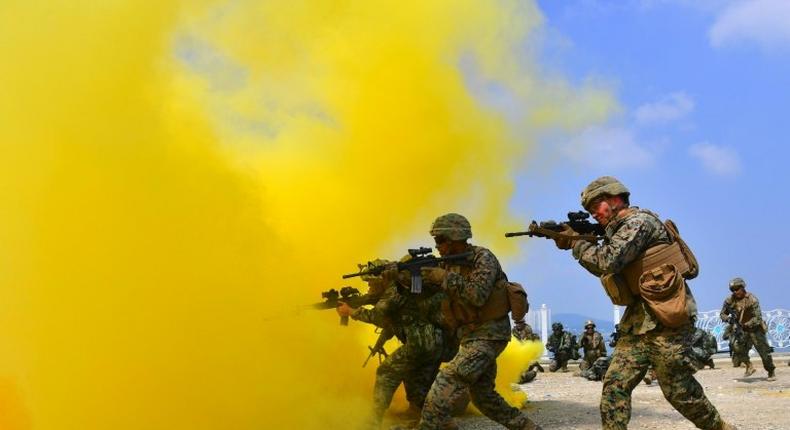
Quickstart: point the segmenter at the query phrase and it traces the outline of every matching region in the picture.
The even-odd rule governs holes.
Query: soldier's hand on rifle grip
[[[576,239],[568,236],[576,236],[579,234],[566,224],[562,224],[563,230],[560,232],[561,236],[555,237],[553,238],[557,247],[560,249],[565,250],[571,249],[576,240]]]
[[[446,270],[438,267],[422,267],[421,270],[421,275],[424,281],[433,284],[441,286],[446,278],[447,274]]]
[[[353,308],[346,303],[344,302],[339,302],[341,303],[337,306],[336,310],[339,316],[344,317],[348,317],[354,312],[354,308]]]
[[[398,276],[398,272],[397,263],[392,262],[386,265],[382,273],[381,274],[382,278],[388,282],[391,282],[396,280]]]

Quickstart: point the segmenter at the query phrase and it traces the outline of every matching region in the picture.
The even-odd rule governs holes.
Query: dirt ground
[[[716,368],[699,371],[696,375],[709,398],[724,418],[737,426],[739,430],[790,430],[790,368],[787,363],[790,355],[773,354],[777,370],[777,381],[769,382],[765,380],[767,373],[762,369],[759,357],[753,357],[752,361],[758,371],[749,378],[743,378],[743,368],[733,368],[728,357],[715,358]],[[601,428],[599,409],[601,383],[573,376],[573,372],[553,373],[539,373],[535,381],[519,387],[529,395],[524,410],[533,420],[545,429],[590,430]],[[633,393],[633,409],[629,429],[694,429],[695,427],[672,408],[664,398],[658,385],[654,382],[651,386],[640,384]],[[465,416],[458,420],[461,429],[502,429],[499,425],[483,417]],[[578,369],[575,365],[568,369]]]

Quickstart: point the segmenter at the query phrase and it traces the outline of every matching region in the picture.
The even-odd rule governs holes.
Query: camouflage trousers
[[[452,428],[450,413],[453,404],[456,404],[468,389],[473,404],[486,416],[509,429],[522,429],[528,421],[526,416],[517,409],[509,405],[495,390],[495,379],[497,371],[496,359],[506,346],[508,341],[472,340],[462,343],[456,356],[440,371],[432,385],[424,406],[418,429],[429,430]]]
[[[373,400],[373,411],[369,422],[365,427],[373,429],[379,429],[384,414],[390,405],[393,396],[399,385],[403,382],[408,402],[413,405],[419,407],[423,406],[425,399],[439,369],[442,351],[440,347],[433,351],[413,348],[410,344],[406,343],[396,350],[385,359],[377,369]]]
[[[602,356],[599,350],[593,350],[585,352],[582,360],[579,365],[581,370],[583,371],[592,367],[596,360]]]
[[[763,367],[767,372],[776,369],[771,355],[771,348],[767,341],[766,334],[760,330],[747,332],[745,331],[743,335],[744,339],[743,345],[739,349],[739,358],[742,363],[750,364],[749,352],[752,346],[756,349],[762,360]],[[735,359],[735,354],[733,354],[733,362]]]
[[[549,365],[549,372],[555,372],[559,370],[567,370],[567,364],[571,357],[571,354],[567,352],[558,352],[554,354],[554,355]]]
[[[699,428],[708,430],[719,429],[722,424],[721,418],[715,407],[708,400],[702,387],[692,375],[695,371],[686,355],[686,350],[690,342],[692,329],[669,330],[641,335],[624,334],[617,343],[607,372],[604,378],[600,409],[604,430],[619,429],[626,429],[631,415],[631,393],[644,377],[649,367],[653,367],[664,396],[675,409]]]

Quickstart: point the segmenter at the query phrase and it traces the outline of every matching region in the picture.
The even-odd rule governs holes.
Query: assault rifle
[[[345,303],[354,308],[366,305],[374,304],[380,299],[380,294],[360,294],[359,290],[350,286],[346,286],[341,288],[339,292],[334,288],[320,293],[324,301],[312,305],[313,308],[323,310],[337,308],[341,302]],[[341,317],[340,322],[341,325],[348,325],[348,317]]]
[[[408,252],[411,257],[409,261],[395,263],[397,270],[400,271],[406,270],[410,272],[411,276],[411,293],[416,294],[422,293],[422,284],[421,269],[424,267],[436,267],[442,262],[462,262],[473,255],[473,251],[442,257],[433,256],[431,247],[421,247],[414,249],[408,249]],[[379,276],[387,269],[387,266],[376,266],[369,262],[367,267],[355,273],[342,275],[343,279],[366,275]]]
[[[368,362],[373,356],[378,354],[379,362],[381,364],[383,356],[385,358],[389,356],[384,348],[384,344],[395,335],[391,330],[385,327],[378,330],[379,336],[376,342],[373,346],[368,346],[370,353],[364,362],[362,366],[364,369]]]
[[[728,316],[727,322],[733,326],[733,330],[732,335],[737,339],[741,339],[744,333],[744,331],[739,319],[737,312],[732,306],[725,306],[725,312]]]
[[[534,237],[552,238],[563,237],[562,232],[566,225],[579,234],[576,239],[595,241],[602,239],[605,233],[604,227],[599,224],[588,221],[589,213],[581,211],[576,212],[567,213],[568,221],[559,223],[553,220],[545,221],[539,223],[533,220],[530,224],[527,231],[505,233],[505,237],[527,236]]]

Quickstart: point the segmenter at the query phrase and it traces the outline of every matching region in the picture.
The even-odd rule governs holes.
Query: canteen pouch
[[[689,314],[687,308],[687,294],[685,282],[681,274],[673,264],[664,264],[643,273],[639,280],[640,295],[656,317],[665,327],[677,328],[689,323]]]

